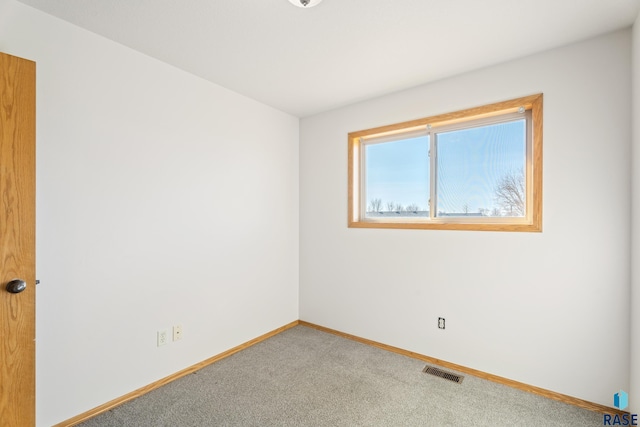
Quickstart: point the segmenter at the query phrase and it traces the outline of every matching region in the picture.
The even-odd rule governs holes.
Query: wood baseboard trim
[[[194,372],[241,351],[298,325],[299,320],[292,322],[224,352],[198,363],[180,371],[120,397],[99,406],[53,426],[54,427],[71,427],[116,407],[124,403],[134,399],[171,382]]]
[[[374,341],[304,321],[300,320],[299,325],[304,326],[332,334],[378,348],[453,370],[514,388],[585,409],[604,414],[614,414],[623,415],[630,413],[609,407],[552,391],[495,375],[449,362],[403,349]]]
[[[335,335],[378,348],[467,374],[551,399],[585,409],[604,414],[615,414],[622,415],[629,414],[629,412],[620,410],[523,383],[428,356],[378,342],[332,329],[305,321],[297,320],[253,339],[249,341],[150,384],[55,425],[52,427],[71,427],[96,416],[180,378],[192,373],[298,325],[304,326]]]

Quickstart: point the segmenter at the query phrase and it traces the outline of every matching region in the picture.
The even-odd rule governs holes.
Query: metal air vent
[[[427,365],[423,370],[423,372],[428,374],[442,378],[459,384],[463,382],[464,376],[459,375],[442,370],[438,368]]]

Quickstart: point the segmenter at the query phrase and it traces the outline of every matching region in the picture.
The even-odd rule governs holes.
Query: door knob
[[[22,280],[18,279],[15,279],[7,283],[6,289],[9,293],[13,293],[16,294],[21,292],[25,290],[26,288],[26,282]]]

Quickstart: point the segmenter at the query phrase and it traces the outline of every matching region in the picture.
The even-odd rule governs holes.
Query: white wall
[[[630,179],[631,117],[630,75],[631,33],[627,30],[314,116],[301,120],[300,175],[300,319],[611,407],[613,393],[629,386]],[[527,95],[544,92],[544,162],[543,233],[529,233],[354,229],[347,228],[347,133]],[[437,330],[437,317],[446,317],[447,330]]]
[[[632,123],[633,127],[632,164],[632,230],[631,265],[632,269],[631,294],[631,363],[630,384],[630,412],[635,413],[640,413],[640,14],[633,27],[633,63],[632,67],[633,95]]]
[[[298,307],[298,119],[258,103],[11,0],[0,0],[0,51],[37,61],[37,275],[40,280],[37,301],[37,421],[42,427],[60,422],[297,319]],[[156,330],[182,323],[184,340],[156,348]]]

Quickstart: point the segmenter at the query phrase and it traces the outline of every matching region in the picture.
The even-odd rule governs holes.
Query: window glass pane
[[[526,160],[526,121],[523,119],[514,121],[461,130],[440,133],[436,135],[437,151],[437,186],[436,217],[467,217],[471,216],[524,217],[526,210],[525,182]]]
[[[422,136],[402,140],[380,143],[364,144],[365,167],[365,217],[378,218],[429,217],[428,207],[429,191],[429,136]]]

